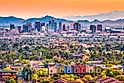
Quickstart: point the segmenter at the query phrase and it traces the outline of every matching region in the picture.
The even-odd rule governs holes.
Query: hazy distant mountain
[[[81,22],[88,23],[91,21],[85,20],[77,20],[77,22]]]
[[[52,20],[56,20],[56,18],[51,16],[47,16],[49,15],[45,16],[41,18],[39,18],[39,21],[44,22],[48,22]]]
[[[26,20],[22,23],[30,23],[34,22],[38,20],[38,18],[30,18]]]
[[[124,17],[124,11],[113,11],[115,12],[103,13],[102,13],[95,15],[81,16],[68,16],[64,17],[64,19],[69,20],[74,20],[72,21],[81,20],[87,20],[92,21],[96,19],[101,21],[108,20],[112,20],[123,19]]]
[[[51,16],[47,16],[49,15],[39,18],[30,18],[24,21],[24,23],[29,23],[27,22],[33,23],[37,21],[43,22],[47,22],[54,19],[55,21],[56,19],[56,18]]]
[[[11,23],[18,24],[22,24],[20,23],[24,22],[24,19],[20,18],[17,18],[13,16],[8,16],[10,17],[0,17],[0,25],[7,25]]]
[[[124,16],[124,11],[118,12],[120,11],[116,11],[114,12],[108,13],[95,15],[85,16],[69,16],[65,17],[66,19],[51,17],[53,16],[47,16],[49,15],[39,18],[30,18],[26,20],[22,19],[23,18],[18,18],[13,16],[5,17],[0,17],[0,26],[7,26],[11,23],[17,24],[18,25],[27,23],[31,22],[29,23],[34,23],[36,21],[45,22],[45,23],[50,21],[51,20],[55,20],[55,22],[64,22],[68,23],[69,22],[74,22],[69,20],[78,20],[76,21],[84,24],[97,23],[101,23],[109,25],[107,24],[114,24],[112,23],[116,24],[120,24],[120,25],[124,24],[124,18],[123,20]]]
[[[37,21],[44,22],[48,22],[52,20],[55,20],[55,22],[70,22],[70,21],[63,19],[57,18],[50,16],[46,15],[48,16],[46,16],[39,18],[30,18],[24,21],[24,23],[32,22],[30,23]]]
[[[63,19],[75,21],[80,20],[87,20],[82,18],[85,18],[82,16],[66,16],[62,18],[65,18]]]
[[[22,19],[23,18],[18,18],[13,16],[5,17],[0,17],[0,26],[9,26],[10,23],[13,23],[19,25],[27,23],[33,23],[37,21],[44,22],[48,22],[52,20],[55,20],[55,22],[70,22],[70,21],[63,19],[57,18],[50,16],[46,15],[48,16],[46,16],[39,18],[30,18],[26,20]]]

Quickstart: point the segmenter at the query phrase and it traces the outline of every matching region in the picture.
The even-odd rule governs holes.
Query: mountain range
[[[72,21],[71,21],[63,19],[57,18],[50,16],[46,15],[48,16],[46,16],[39,18],[30,18],[26,20],[21,18],[13,17],[15,16],[4,17],[0,17],[0,26],[7,26],[11,23],[13,23],[19,25],[25,24],[28,23],[33,23],[37,21],[44,22],[49,22],[49,21],[54,19],[56,23],[57,22],[74,22]]]
[[[85,23],[120,23],[118,24],[124,23],[124,18],[123,20],[124,16],[124,11],[116,11],[114,12],[107,13],[95,15],[85,16],[67,16],[63,18],[56,18],[51,16],[47,16],[49,15],[39,18],[30,18],[26,20],[22,18],[18,18],[13,16],[5,17],[0,17],[0,26],[6,26],[10,24],[11,23],[13,23],[19,25],[27,23],[31,22],[29,23],[34,23],[36,21],[44,22],[48,22],[53,19],[57,22],[71,22],[75,21]]]
[[[77,21],[78,20],[83,20],[81,19],[86,20],[92,21],[96,19],[101,21],[108,20],[112,20],[123,19],[124,17],[124,11],[114,11],[112,12],[106,13],[102,13],[95,15],[79,16],[67,16],[63,17],[64,19],[69,20]]]

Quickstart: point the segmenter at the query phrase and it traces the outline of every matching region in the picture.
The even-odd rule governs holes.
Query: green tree
[[[6,80],[6,83],[16,83],[16,81],[12,78],[10,78]]]
[[[38,75],[37,74],[33,74],[32,77],[32,81],[33,79],[34,83],[36,83],[38,79]]]
[[[123,81],[124,83],[124,75],[117,75],[116,78],[117,79],[120,81]]]
[[[91,75],[86,75],[83,77],[89,81],[91,81],[93,79]]]

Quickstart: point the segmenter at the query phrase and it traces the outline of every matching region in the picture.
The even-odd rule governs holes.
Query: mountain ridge
[[[51,16],[47,15],[39,18],[31,18],[24,20],[26,19],[15,17],[15,16],[1,17],[0,15],[0,26],[9,25],[11,23],[18,24],[16,25],[21,25],[27,23],[34,23],[36,21],[45,22],[45,23],[50,21],[50,20],[54,19],[56,23],[57,21],[57,23],[60,22],[75,22],[90,23],[124,23],[124,19],[122,18],[117,19],[115,20],[107,19],[102,21],[98,19],[95,18],[95,19],[91,21],[86,19],[84,19],[83,20],[80,15],[79,17],[77,17],[82,19],[80,19],[76,21],[73,21],[62,18],[58,18]],[[115,15],[115,13],[119,13],[123,14],[124,12],[119,12],[115,11],[117,12],[111,12],[111,14]],[[102,13],[100,14],[99,15],[103,14],[101,15],[107,15]]]
[[[87,20],[92,21],[96,19],[101,20],[99,21],[110,20],[115,20],[119,19],[124,18],[124,11],[112,11],[114,12],[102,13],[94,15],[78,16],[68,16],[62,17],[67,20],[69,19],[74,21],[81,20]]]

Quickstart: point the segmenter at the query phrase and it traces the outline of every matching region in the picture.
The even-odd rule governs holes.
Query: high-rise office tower
[[[35,28],[39,33],[41,30],[41,24],[38,20],[36,23],[35,21]]]
[[[66,31],[66,26],[67,25],[63,24],[62,29],[64,31]]]
[[[10,30],[15,29],[15,25],[14,24],[10,24]]]
[[[29,28],[25,23],[23,26],[23,32],[29,32]]]
[[[56,32],[57,30],[57,22],[54,21],[54,20],[50,20],[52,21],[49,21],[48,27],[48,31],[52,32]]]
[[[32,29],[32,23],[28,23],[26,24],[27,26],[30,33]]]
[[[102,31],[102,25],[100,24],[97,25],[97,30]]]
[[[90,25],[90,30],[93,32],[91,33],[95,33],[97,28],[96,25]]]
[[[62,22],[59,22],[59,30],[62,30]]]
[[[22,32],[21,28],[23,27],[19,26],[16,28],[18,28],[18,32],[21,33]]]
[[[74,30],[79,31],[81,30],[81,24],[77,23],[74,23]]]

